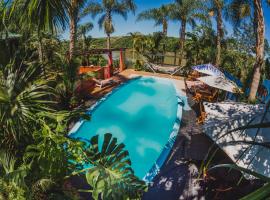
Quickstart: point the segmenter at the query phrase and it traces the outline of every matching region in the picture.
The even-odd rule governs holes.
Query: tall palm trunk
[[[255,62],[252,81],[250,89],[249,99],[250,101],[254,101],[256,98],[256,96],[260,80],[261,73],[261,69],[264,61],[264,50],[265,30],[264,17],[263,13],[262,2],[261,0],[254,0],[254,16],[256,16],[255,20],[256,26],[256,62]]]
[[[214,1],[216,2],[217,10],[217,19],[216,17],[217,23],[217,41],[216,46],[217,44],[216,49],[217,47],[216,52],[216,66],[220,66],[221,58],[221,40],[223,35],[223,31],[222,24],[223,24],[222,17],[222,10],[220,4],[218,0]]]
[[[69,12],[70,14],[70,36],[69,53],[69,59],[72,59],[74,55],[75,46],[76,40],[77,24],[77,2],[76,0],[72,0],[71,3],[71,7]]]
[[[43,63],[43,56],[44,58],[43,53],[43,48],[42,39],[39,35],[38,38],[39,36],[38,41],[38,52],[39,62],[42,63]]]
[[[166,19],[163,19],[163,37],[164,41],[162,42],[164,42],[163,47],[163,55],[162,64],[166,63],[165,62],[166,47],[166,41],[168,30],[168,23]]]
[[[104,21],[105,25],[105,29],[107,36],[107,49],[110,49],[111,47],[111,34],[113,31],[112,20],[111,11],[109,10],[107,10],[105,22]]]
[[[184,18],[181,22],[180,38],[179,44],[180,42],[180,49],[179,62],[179,66],[182,66],[182,62],[184,50],[185,39],[186,29],[186,21]]]
[[[111,47],[111,37],[109,33],[107,33],[107,49],[110,49]]]
[[[168,29],[168,23],[166,19],[163,19],[163,36],[166,37],[167,37]]]
[[[43,48],[42,39],[40,35],[38,35],[38,53],[39,61],[42,65],[41,69],[44,76],[45,75],[46,77],[46,72],[44,62],[44,53]]]

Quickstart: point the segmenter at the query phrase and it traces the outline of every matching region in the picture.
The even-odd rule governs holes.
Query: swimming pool
[[[119,140],[117,142],[123,142],[129,152],[132,163],[132,167],[139,178],[149,181],[155,176],[169,154],[175,140],[180,124],[182,113],[182,107],[184,102],[183,98],[177,90],[173,82],[168,79],[155,78],[151,77],[137,77],[120,86],[88,110],[88,113],[91,114],[91,121],[79,121],[71,131],[71,137],[89,140],[93,136],[97,134],[103,138],[104,133],[110,133]]]

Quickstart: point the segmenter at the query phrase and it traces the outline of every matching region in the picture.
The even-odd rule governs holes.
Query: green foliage
[[[187,66],[191,66],[199,64],[208,63],[213,63],[215,58],[215,34],[212,28],[213,27],[205,26],[199,26],[195,28],[193,32],[189,33],[187,33],[187,39],[185,47],[186,51],[186,56]]]
[[[143,181],[139,180],[135,175],[131,167],[131,163],[128,152],[124,149],[125,145],[121,143],[122,144],[117,144],[117,139],[113,138],[111,134],[105,134],[103,143],[101,148],[99,151],[99,136],[95,136],[91,138],[90,142],[90,146],[86,153],[87,155],[87,162],[92,165],[86,173],[86,177],[87,181],[93,189],[92,190],[92,195],[94,199],[98,200],[100,195],[102,199],[113,199],[118,200],[123,199],[139,199],[142,195],[145,190],[146,190],[146,186]]]
[[[56,1],[54,0],[13,0],[12,3],[12,8],[11,15],[21,15],[20,19],[20,23],[29,28],[37,27],[39,29],[37,30],[56,31],[59,29],[65,29],[68,19],[67,15],[67,11],[69,7],[69,1],[67,0]]]
[[[89,58],[89,64],[96,66],[106,66],[107,64],[107,60],[101,55],[94,55],[90,57]]]
[[[80,156],[82,149],[82,142],[76,141],[66,137],[67,132],[66,127],[68,123],[70,117],[72,117],[72,113],[60,112],[62,113],[51,114],[53,113],[40,113],[38,117],[39,121],[43,125],[40,130],[35,130],[33,133],[34,140],[37,141],[35,143],[27,146],[26,151],[23,158],[25,163],[29,163],[34,167],[36,172],[52,180],[56,180],[62,177],[62,178],[75,169],[76,165],[83,162]],[[71,159],[75,162],[70,162]]]
[[[136,6],[133,0],[120,0],[122,1],[116,0],[112,0],[114,1],[102,1],[102,3],[92,2],[90,2],[86,8],[84,10],[84,15],[92,14],[92,16],[96,16],[100,14],[101,15],[98,21],[99,27],[104,29],[105,33],[108,35],[112,34],[114,32],[114,28],[112,19],[112,15],[116,14],[121,16],[125,19],[127,18],[127,14],[130,10],[131,11],[135,12]]]
[[[61,68],[61,73],[58,73],[56,79],[57,84],[54,91],[55,95],[55,98],[59,109],[68,110],[70,110],[74,108],[78,105],[78,100],[75,93],[76,91],[76,83],[78,80],[78,63],[74,60],[69,61],[65,56],[59,55],[59,59]]]
[[[140,71],[144,69],[143,66],[142,62],[140,60],[136,60],[135,65],[134,63],[134,68],[136,71]]]
[[[31,137],[32,128],[28,123],[35,123],[36,118],[35,117],[36,114],[41,111],[49,110],[49,105],[53,104],[50,100],[45,100],[50,93],[50,88],[47,83],[44,79],[40,79],[39,75],[41,74],[40,69],[40,65],[34,62],[30,63],[22,62],[17,63],[14,59],[10,64],[4,67],[2,72],[2,76],[0,80],[0,113],[1,117],[0,124],[0,133],[2,145],[9,146],[20,145],[19,143],[26,140],[27,138]]]
[[[0,178],[0,199],[7,200],[26,200],[25,193],[25,191],[21,188],[17,186],[17,185],[13,183],[9,183]]]
[[[26,186],[25,181],[26,176],[29,170],[29,167],[25,165],[22,165],[18,167],[18,163],[15,157],[13,156],[9,153],[4,151],[5,150],[0,150],[0,176],[1,174],[0,183],[0,199],[14,200],[21,200],[25,199]]]
[[[254,192],[240,199],[243,200],[264,200],[268,198],[269,198],[270,192],[270,183],[267,183],[267,184]]]

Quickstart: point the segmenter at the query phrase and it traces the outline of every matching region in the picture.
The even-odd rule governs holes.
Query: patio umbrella
[[[270,140],[270,128],[260,128],[262,129],[255,128],[228,132],[243,126],[257,124],[263,122],[270,122],[270,110],[265,115],[265,106],[261,104],[254,105],[241,103],[225,102],[220,103],[204,103],[204,106],[207,117],[203,126],[205,132],[230,158],[234,162],[239,166],[248,169],[265,176],[270,177],[270,151],[269,147],[258,145],[254,145],[254,143],[262,143],[269,144]],[[254,178],[252,176],[245,174],[246,178]]]
[[[192,69],[201,73],[213,76],[224,76],[224,73],[219,70],[218,68],[211,64],[205,64],[201,65],[193,66]]]
[[[197,79],[206,84],[212,87],[226,91],[233,93],[236,93],[240,91],[240,90],[235,83],[226,78],[222,76],[205,76],[203,77],[197,78]]]

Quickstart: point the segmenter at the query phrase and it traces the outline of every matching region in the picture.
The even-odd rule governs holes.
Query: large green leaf
[[[268,198],[269,198],[270,194],[270,183],[267,183],[267,184],[260,188],[254,192],[240,199],[243,200],[264,200]]]
[[[111,134],[108,133],[104,135],[104,139],[100,150],[99,147],[99,137],[97,136],[92,137],[90,141],[90,145],[87,151],[88,161],[91,166],[90,168],[86,170],[86,179],[89,184],[93,189],[92,192],[92,196],[94,199],[98,199],[100,195],[103,199],[118,199],[116,200],[125,199],[140,198],[146,187],[145,183],[137,178],[134,173],[131,167],[131,163],[128,152],[124,149],[125,145],[123,144],[117,144],[117,139],[113,138]]]
[[[219,164],[221,165],[216,165],[210,168],[209,170],[212,170],[218,168],[229,168],[237,170],[242,172],[253,176],[262,180],[267,181],[265,182],[270,182],[270,178],[261,174],[255,172],[245,168],[237,166],[238,165],[232,164]]]

